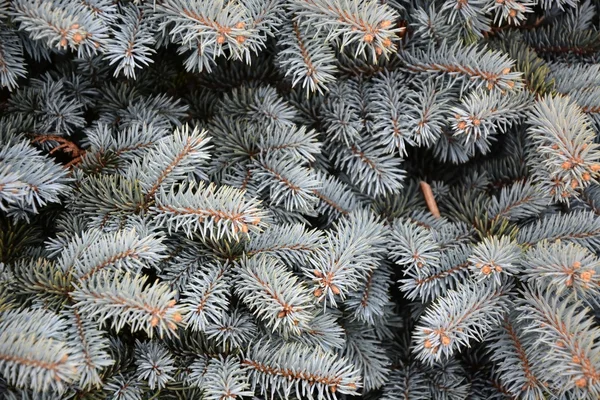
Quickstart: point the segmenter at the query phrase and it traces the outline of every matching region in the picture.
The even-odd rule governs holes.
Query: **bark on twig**
[[[420,181],[420,186],[422,191],[428,208],[431,213],[437,218],[441,217],[435,198],[430,185],[424,181]]]

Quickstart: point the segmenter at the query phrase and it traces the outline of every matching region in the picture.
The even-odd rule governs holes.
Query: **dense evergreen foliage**
[[[599,0],[0,0],[0,395],[8,399],[384,399],[599,399],[600,393],[600,39]]]

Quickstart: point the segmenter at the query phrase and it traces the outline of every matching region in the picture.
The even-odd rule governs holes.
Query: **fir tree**
[[[245,399],[591,399],[600,399],[600,21],[595,0],[0,0],[0,397],[8,399]]]

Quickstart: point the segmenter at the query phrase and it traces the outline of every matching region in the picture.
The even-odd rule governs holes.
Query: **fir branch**
[[[491,8],[494,13],[494,21],[498,26],[502,22],[506,21],[511,26],[521,26],[523,22],[526,22],[528,16],[527,14],[533,13],[534,2],[527,0],[521,0],[517,1],[513,0],[503,0],[499,2],[497,0]]]
[[[206,400],[234,400],[238,398],[253,395],[253,391],[246,390],[249,388],[247,378],[242,369],[240,362],[232,356],[224,358],[222,357],[211,359],[208,363],[204,377],[204,383],[203,387]]]
[[[228,295],[229,293],[229,280],[226,274],[228,265],[222,265],[216,264],[210,266],[204,271],[191,277],[186,289],[182,294],[183,299],[182,304],[185,316],[184,321],[191,330],[195,330],[206,331],[209,325],[221,322],[222,313],[228,309],[229,303]]]
[[[0,87],[7,88],[10,92],[18,86],[17,79],[26,77],[27,73],[26,69],[24,68],[25,60],[23,57],[23,47],[15,33],[5,29],[0,29]]]
[[[93,318],[99,322],[102,327],[107,319],[112,319],[110,326],[119,332],[126,324],[131,326],[132,331],[144,330],[151,337],[155,328],[160,336],[170,335],[177,330],[177,325],[181,323],[183,318],[174,298],[174,293],[170,291],[168,286],[157,282],[149,286],[144,286],[147,280],[144,276],[127,273],[106,270],[94,274],[90,279],[74,284],[75,288],[72,294],[76,307],[80,310],[82,315]]]
[[[386,264],[381,263],[378,268],[368,272],[359,290],[350,293],[345,303],[347,305],[348,311],[355,318],[369,325],[375,325],[376,319],[385,317],[385,307],[391,300],[388,292],[391,275],[391,270]]]
[[[79,3],[85,8],[86,8],[92,12],[94,16],[108,23],[114,21],[116,18],[117,10],[117,6],[109,0],[79,0]]]
[[[347,216],[351,212],[358,208],[361,204],[359,200],[347,184],[342,182],[334,176],[321,171],[316,171],[318,181],[322,182],[322,187],[319,189],[314,189],[313,192],[319,200],[318,212],[327,218],[330,224],[342,216]]]
[[[313,190],[318,190],[322,184],[317,180],[313,170],[291,162],[282,157],[265,157],[255,162],[257,167],[253,175],[262,180],[257,190],[262,191],[268,189],[268,193],[271,204],[275,206],[280,206],[289,211],[296,211],[296,210],[308,212],[314,207],[317,200],[313,194]]]
[[[219,0],[214,4],[207,4],[201,1],[184,2],[179,0],[167,0],[156,6],[156,16],[159,23],[159,29],[169,33],[172,41],[181,45],[180,52],[191,50],[197,52],[197,60],[192,62],[189,58],[187,65],[190,71],[194,65],[201,71],[206,68],[209,72],[217,57],[228,54],[232,57],[241,60],[249,60],[251,53],[255,53],[265,46],[265,37],[264,30],[274,22],[270,16],[275,10],[271,7],[266,7],[261,11],[254,9],[254,15],[248,7],[241,3],[232,3]],[[258,33],[263,30],[263,34]]]
[[[265,213],[259,208],[260,202],[254,199],[246,200],[244,191],[226,186],[218,188],[213,184],[206,186],[202,182],[197,185],[191,184],[177,188],[173,187],[168,193],[162,187],[156,197],[156,205],[151,209],[157,213],[156,219],[157,223],[165,225],[169,231],[183,231],[190,238],[196,233],[203,237],[218,239],[225,237],[232,239],[238,238],[242,235],[259,232],[265,225]]]
[[[236,288],[236,292],[240,298],[268,328],[279,331],[286,335],[291,332],[297,333],[306,328],[308,323],[312,318],[312,310],[314,306],[312,299],[306,287],[276,259],[265,255],[261,255],[244,260],[236,271],[239,278],[239,282]]]
[[[194,172],[203,161],[208,159],[207,144],[209,140],[206,136],[206,131],[201,131],[195,127],[191,132],[187,124],[183,128],[175,130],[173,136],[168,136],[158,141],[153,149],[141,160],[134,162],[129,169],[126,176],[140,181],[147,202],[151,202],[161,186],[171,184],[183,178],[190,172]],[[148,174],[142,171],[152,171]]]
[[[537,29],[524,32],[524,39],[537,53],[543,56],[548,56],[552,55],[559,58],[567,56],[578,57],[583,57],[597,52],[599,48],[598,41],[599,34],[597,30],[593,29],[574,29],[562,21],[549,25],[541,26]]]
[[[219,156],[216,162],[216,168],[224,169],[237,162],[244,163],[262,156],[271,156],[286,157],[313,162],[320,149],[320,144],[317,138],[317,132],[313,130],[308,130],[303,126],[299,127],[295,125],[284,128],[273,124],[255,126],[258,129],[248,129],[248,125],[238,118],[222,117],[214,117],[211,132],[220,143]]]
[[[506,316],[502,324],[492,335],[491,340],[492,360],[498,363],[497,369],[500,373],[500,379],[511,395],[526,398],[536,398],[543,397],[547,391],[547,382],[541,381],[538,375],[543,373],[532,358],[531,346],[533,343],[534,337],[531,333],[524,331],[524,324],[516,320],[516,315],[512,313]]]
[[[596,339],[600,333],[599,329],[593,325],[592,320],[585,309],[577,302],[572,302],[550,292],[543,294],[537,289],[525,289],[522,305],[518,308],[523,312],[518,319],[525,323],[528,330],[539,334],[545,346],[537,348],[533,357],[538,367],[544,374],[541,379],[551,381],[550,387],[556,390],[559,395],[569,390],[573,391],[583,397],[600,395],[600,351]]]
[[[281,346],[265,341],[260,341],[251,346],[242,361],[242,366],[246,367],[254,390],[258,386],[263,394],[276,393],[286,398],[294,391],[296,396],[312,396],[316,392],[319,398],[336,400],[338,392],[344,394],[356,394],[361,385],[360,377],[358,371],[349,364],[347,360],[321,350],[295,344],[285,344]]]
[[[512,221],[516,221],[539,215],[550,203],[550,199],[539,187],[528,180],[523,181],[517,181],[510,185],[502,188],[498,196],[493,198],[489,206],[489,217],[495,220],[506,218]]]
[[[282,37],[279,44],[284,49],[278,53],[278,64],[286,76],[290,75],[293,87],[299,85],[309,94],[313,92],[323,93],[327,88],[327,84],[334,81],[337,70],[333,50],[327,45],[323,45],[324,37],[319,31],[300,21],[289,21],[284,27],[281,33]]]
[[[502,53],[473,45],[466,47],[459,45],[449,46],[445,41],[439,46],[430,45],[426,51],[415,49],[410,52],[404,52],[402,56],[410,70],[417,72],[442,73],[463,76],[469,79],[468,86],[476,88],[485,87],[489,90],[495,89],[504,90],[518,89],[522,86],[521,73],[512,71],[515,62]]]
[[[120,171],[124,166],[125,162],[129,161],[143,155],[156,144],[159,140],[167,135],[166,129],[159,124],[156,125],[143,123],[138,123],[132,122],[126,128],[119,130],[115,133],[106,123],[99,123],[86,130],[87,136],[87,141],[90,146],[82,160],[84,165],[80,167],[86,171],[92,170],[97,173],[108,170],[104,164],[108,161],[116,163],[115,169]]]
[[[451,124],[455,134],[470,154],[476,149],[485,154],[490,151],[491,141],[495,140],[495,132],[504,133],[511,127],[523,119],[531,101],[531,95],[525,91],[518,92],[514,91],[504,94],[499,91],[488,92],[481,90],[471,92],[469,96],[461,101],[460,106],[449,109],[454,115]]]
[[[335,41],[342,49],[352,43],[356,44],[355,55],[368,59],[375,64],[379,55],[389,56],[396,48],[395,42],[400,39],[397,35],[405,29],[393,26],[398,14],[387,5],[378,3],[373,1],[363,2],[356,0],[349,0],[345,2],[337,2],[333,0],[293,0],[290,5],[298,17],[312,20],[317,28],[325,30],[326,34],[326,41]]]
[[[314,296],[325,303],[336,307],[336,296],[340,296],[343,301],[351,289],[356,289],[361,281],[369,271],[377,268],[379,259],[384,250],[384,244],[387,238],[387,233],[384,227],[373,214],[365,210],[359,210],[354,212],[334,225],[334,231],[330,232],[326,240],[326,246],[327,252],[320,258],[313,263],[314,269],[303,267],[303,271],[315,284]]]
[[[521,250],[517,243],[506,236],[497,237],[493,236],[488,238],[484,238],[482,242],[475,246],[469,260],[471,264],[470,269],[477,278],[479,280],[493,279],[496,284],[500,285],[506,280],[506,276],[518,275],[521,270]]]
[[[467,279],[469,275],[469,265],[468,259],[470,252],[470,248],[463,244],[442,253],[439,260],[436,264],[426,264],[430,267],[427,272],[418,270],[410,271],[412,270],[405,271],[407,278],[399,280],[400,288],[410,300],[418,298],[425,302],[432,300],[452,289],[457,289],[463,281]]]
[[[111,65],[118,63],[114,73],[116,77],[122,71],[125,76],[135,78],[135,69],[142,66],[146,66],[153,62],[150,57],[155,51],[151,46],[155,44],[155,39],[152,34],[152,30],[145,12],[134,5],[124,8],[124,12],[121,16],[119,24],[114,24],[111,28],[112,37],[107,42],[105,56],[110,62]]]
[[[0,314],[0,370],[4,378],[11,384],[21,388],[31,388],[36,392],[56,391],[60,394],[65,392],[68,386],[79,378],[77,354],[75,350],[70,347],[64,335],[65,323],[54,314],[41,310],[13,310]]]
[[[523,78],[525,87],[533,93],[537,93],[544,94],[550,92],[557,81],[552,77],[550,65],[543,59],[539,57],[532,47],[530,47],[520,34],[516,33],[507,37],[507,41],[502,41],[494,42],[493,46],[496,46],[507,54],[516,61],[515,66],[516,70],[523,72]],[[530,29],[536,27],[543,22],[544,16],[537,19],[535,24]],[[527,29],[527,24],[522,28]]]
[[[599,76],[600,72],[600,65],[596,64],[587,64],[583,65],[577,64],[570,64],[559,62],[554,63],[549,63],[548,66],[555,79],[555,87],[558,92],[566,94],[576,91],[589,89],[594,87],[600,85],[600,80]]]
[[[527,251],[522,262],[524,268],[523,273],[523,279],[561,295],[573,293],[576,297],[584,299],[596,297],[600,289],[597,277],[600,272],[600,262],[596,256],[586,248],[573,243],[563,242],[559,240],[553,243],[541,241]]]
[[[533,245],[545,239],[551,242],[561,240],[572,242],[593,250],[600,245],[600,218],[592,212],[582,211],[575,211],[569,214],[559,213],[547,216],[537,221],[529,224],[520,229],[517,237],[519,242],[524,245],[529,246]]]
[[[427,400],[430,393],[429,388],[427,384],[425,375],[415,367],[411,366],[401,366],[400,368],[392,371],[388,381],[383,389],[382,400],[393,400],[397,399],[406,400]]]
[[[15,21],[20,22],[20,29],[28,31],[34,40],[45,40],[48,47],[65,48],[77,50],[79,57],[90,56],[97,53],[99,49],[105,46],[108,35],[108,28],[102,21],[96,18],[92,12],[79,4],[63,0],[52,2],[46,2],[39,0],[16,0],[12,5],[15,15]]]
[[[409,91],[405,79],[405,75],[398,72],[380,74],[374,79],[373,86],[371,89],[370,100],[372,104],[374,124],[373,129],[383,145],[385,143],[387,152],[393,152],[396,148],[402,156],[406,155],[406,147],[415,144],[412,130],[405,121],[403,115],[405,112],[405,93]]]
[[[39,212],[39,209],[48,203],[59,202],[59,195],[67,192],[67,174],[65,170],[48,159],[26,142],[22,141],[13,145],[2,146],[0,150],[0,210],[19,218],[29,218],[30,213],[34,214]]]
[[[343,329],[338,322],[331,318],[330,313],[323,311],[319,311],[310,321],[307,328],[301,331],[299,335],[289,336],[291,340],[312,348],[319,347],[328,352],[333,352],[334,350],[343,348],[345,341],[345,334]]]
[[[257,328],[253,321],[252,317],[247,313],[242,312],[235,310],[229,314],[223,311],[216,322],[207,325],[205,331],[208,338],[220,342],[224,351],[231,348],[242,348],[248,345],[257,335]]]
[[[156,265],[163,257],[162,252],[166,250],[160,239],[152,235],[138,234],[135,229],[131,229],[105,234],[95,231],[87,232],[75,237],[64,249],[58,262],[61,269],[66,272],[72,272],[82,281],[88,280],[98,272],[109,269],[122,269],[138,272],[147,265]]]
[[[83,388],[90,388],[102,385],[102,369],[114,364],[114,360],[112,360],[107,351],[109,345],[109,341],[97,327],[94,321],[85,319],[81,316],[76,308],[64,312],[68,325],[67,335],[70,342],[77,344],[78,357],[80,357],[79,366],[79,386]]]
[[[400,168],[400,159],[389,155],[385,150],[379,147],[375,143],[369,142],[364,142],[359,145],[353,145],[349,148],[343,148],[336,157],[335,163],[337,167],[345,171],[350,175],[358,176],[357,185],[361,190],[372,196],[388,194],[396,192],[403,187],[402,183],[405,177],[405,171]]]
[[[388,367],[391,362],[381,344],[376,338],[372,329],[366,329],[362,326],[357,324],[346,324],[346,344],[344,348],[340,353],[346,358],[352,361],[355,366],[360,369],[362,377],[364,390],[368,391],[379,388],[384,384],[388,377]]]
[[[471,284],[462,286],[455,290],[449,291],[442,297],[438,298],[434,304],[430,306],[416,328],[414,336],[416,344],[413,351],[419,359],[431,365],[435,362],[449,357],[462,346],[468,346],[472,339],[482,340],[484,335],[494,327],[499,325],[508,309],[509,303],[507,295],[510,289],[509,285],[496,286],[492,285]]]
[[[537,157],[531,157],[530,164],[533,169],[533,180],[541,184],[544,191],[548,191],[554,200],[565,201],[577,196],[576,190],[586,187],[591,182],[595,182],[600,170],[600,151],[597,144],[593,142],[595,134],[589,125],[589,120],[570,98],[561,96],[550,97],[546,96],[537,102],[529,117],[530,128],[528,132],[536,147]]]
[[[356,81],[342,81],[335,84],[330,85],[327,100],[321,104],[320,120],[322,120],[323,127],[329,139],[330,140],[342,142],[349,146],[358,141],[361,137],[361,130],[363,126],[363,122],[361,116],[360,104],[356,100],[361,95]]]
[[[393,241],[390,247],[390,255],[395,262],[402,267],[405,274],[409,273],[416,276],[425,276],[436,270],[439,265],[440,250],[431,231],[409,220],[399,218],[395,220],[392,229],[392,237]]]
[[[246,248],[246,254],[251,257],[262,254],[267,254],[279,258],[287,264],[293,266],[303,263],[307,263],[319,257],[322,249],[323,241],[323,234],[316,230],[307,231],[302,224],[278,224],[272,226],[263,232],[261,235],[252,237]]]
[[[105,386],[105,388],[108,393],[112,393],[114,399],[124,400],[125,399],[133,399],[137,400],[141,399],[142,391],[141,385],[139,381],[133,376],[126,377],[120,374],[118,374],[108,379],[107,383]]]
[[[135,352],[137,357],[137,369],[136,374],[139,380],[143,380],[148,382],[148,386],[152,389],[158,388],[159,390],[165,387],[167,383],[174,379],[173,373],[175,372],[174,360],[167,349],[159,343],[151,341],[143,343],[136,340]]]
[[[114,220],[120,221],[130,215],[137,214],[141,211],[144,204],[144,195],[139,183],[118,175],[108,175],[100,174],[90,176],[80,182],[77,188],[76,195],[69,204],[70,209],[81,213],[90,219],[90,225],[101,229]]]
[[[72,274],[65,272],[53,262],[43,258],[38,258],[33,261],[26,259],[21,259],[14,263],[13,267],[15,284],[13,290],[20,295],[31,296],[43,301],[46,305],[52,309],[65,303],[70,295],[73,278]]]

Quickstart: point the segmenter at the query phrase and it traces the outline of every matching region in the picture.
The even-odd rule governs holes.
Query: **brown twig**
[[[70,162],[65,165],[68,169],[69,168],[81,162],[82,158],[85,153],[85,149],[82,149],[73,142],[63,137],[56,135],[34,135],[32,139],[32,143],[40,143],[40,144],[51,141],[59,144],[50,150],[49,154],[52,154],[59,150],[71,156],[72,158]]]
[[[437,218],[441,217],[435,198],[430,185],[424,181],[420,181],[420,186],[422,191],[428,208],[431,213]]]

